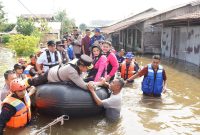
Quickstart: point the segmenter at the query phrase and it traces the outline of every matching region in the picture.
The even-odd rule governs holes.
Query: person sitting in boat
[[[158,55],[154,55],[152,58],[152,62],[153,63],[149,64],[136,74],[132,76],[128,79],[127,78],[127,82],[129,82],[134,79],[138,77],[144,76],[143,82],[142,83],[142,87],[143,95],[149,96],[160,97],[162,92],[165,93],[166,91],[166,79],[167,81],[166,73],[164,69],[160,64],[160,56]]]
[[[95,92],[94,87],[90,87],[89,85],[89,89],[91,93],[94,100],[98,106],[103,106],[106,110],[106,117],[110,120],[114,121],[120,118],[121,105],[122,101],[122,97],[121,93],[123,92],[121,92],[123,85],[124,87],[124,80],[121,78],[115,78],[110,84],[106,83],[106,84],[111,91],[112,92],[110,97],[106,99],[102,100],[99,98]]]
[[[132,53],[133,52],[127,52],[126,56],[125,57],[126,59],[122,62],[121,67],[121,71],[120,69],[121,75],[121,77],[125,80],[129,78],[133,75],[138,72],[138,69],[135,64],[133,60],[134,56]]]
[[[20,64],[15,64],[14,66],[14,70],[17,76],[17,78],[22,79],[22,80],[27,78],[25,74],[23,73],[24,71],[23,66]]]
[[[84,54],[82,55],[81,55],[80,59],[76,59],[70,62],[66,65],[61,66],[59,65],[52,68],[44,74],[40,75],[37,77],[30,79],[27,81],[29,85],[37,86],[43,84],[47,83],[48,82],[71,82],[75,84],[81,88],[87,90],[88,88],[88,83],[84,82],[83,78],[81,76],[82,73],[86,72],[90,69],[92,68],[92,63],[93,59],[88,56]],[[100,85],[102,83],[100,82],[96,82],[96,85]]]
[[[5,83],[3,88],[0,92],[0,98],[2,102],[6,97],[8,94],[9,96],[10,90],[10,82],[15,79],[17,78],[15,71],[11,70],[7,70],[4,74]]]
[[[57,51],[59,51],[61,56],[62,62],[63,64],[67,64],[69,60],[68,54],[66,50],[65,49],[65,45],[60,42],[62,41],[57,41],[56,44]]]
[[[36,65],[38,72],[38,74],[43,74],[41,73],[45,72],[51,68],[62,63],[61,57],[59,52],[57,50],[56,52],[56,47],[54,41],[51,40],[47,42],[48,48],[48,49],[39,56],[37,60]]]
[[[36,65],[37,57],[38,56],[32,54],[28,57],[30,58],[30,62],[27,64],[33,66],[35,71],[37,71]]]
[[[29,96],[27,92],[26,91],[26,86],[24,80],[18,79],[14,79],[10,84],[10,89],[12,92],[12,94],[11,94],[4,99],[2,106],[2,110],[0,116],[0,135],[2,135],[4,127],[7,126],[13,128],[18,128],[23,127],[29,123],[31,119],[31,108],[30,110],[31,105],[31,101]]]
[[[90,70],[89,71],[87,78],[85,81],[87,82],[88,81],[95,81],[95,82],[99,81],[101,77],[104,77],[105,71],[105,69],[107,65],[107,60],[106,56],[102,54],[102,52],[101,48],[97,45],[93,45],[91,49],[93,59],[93,63],[94,67]]]
[[[117,72],[119,65],[116,57],[114,53],[111,52],[112,45],[111,42],[107,41],[106,41],[104,42],[103,43],[102,48],[103,52],[107,57],[107,63],[106,72],[107,76],[106,77],[106,81],[110,81],[114,79],[115,73]]]

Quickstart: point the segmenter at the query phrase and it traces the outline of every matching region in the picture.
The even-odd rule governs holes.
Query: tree
[[[79,28],[81,31],[85,31],[87,27],[87,25],[83,23],[79,25]]]
[[[3,23],[0,27],[0,31],[3,32],[7,32],[12,31],[16,24],[11,24],[13,23],[9,24],[11,23]]]
[[[39,38],[34,36],[26,36],[21,34],[17,34],[15,35],[11,35],[9,41],[8,46],[13,50],[16,52],[17,56],[28,56],[33,53],[37,51],[38,49],[37,45],[39,44]]]
[[[2,25],[7,19],[5,17],[5,12],[3,10],[3,6],[1,1],[0,4],[0,25]]]
[[[67,33],[72,32],[73,28],[74,26],[75,28],[75,20],[73,19],[68,18],[66,11],[67,10],[61,10],[57,12],[55,16],[55,20],[59,22],[61,22],[61,35],[64,35],[62,34],[67,32],[69,32]]]
[[[17,32],[20,32],[21,34],[30,36],[35,29],[34,23],[31,19],[27,20],[24,19],[20,17],[17,19],[17,29],[16,27]]]
[[[7,32],[12,30],[13,27],[14,26],[6,23],[7,19],[5,17],[5,11],[4,13],[3,9],[4,5],[3,7],[2,2],[0,2],[0,31],[3,32]]]

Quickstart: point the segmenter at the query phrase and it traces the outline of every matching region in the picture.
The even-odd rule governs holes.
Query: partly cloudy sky
[[[67,13],[70,18],[74,18],[76,20],[76,24],[84,23],[88,24],[93,20],[119,20],[131,15],[132,14],[137,13],[152,7],[158,10],[161,10],[166,9],[172,7],[176,5],[187,3],[193,1],[191,0],[97,0],[43,0],[0,0],[2,3],[4,7],[4,9],[10,22],[15,22],[16,20],[16,16],[18,16],[21,14],[28,14],[29,12],[28,10],[23,7],[21,3],[22,3],[34,14],[50,14],[54,13],[60,9],[66,9]]]

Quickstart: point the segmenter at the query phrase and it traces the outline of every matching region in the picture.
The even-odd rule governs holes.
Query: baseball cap
[[[131,59],[135,56],[131,53],[133,52],[127,52],[126,56],[125,57],[125,58],[130,59]]]
[[[100,28],[96,28],[95,27],[94,32],[100,32]]]

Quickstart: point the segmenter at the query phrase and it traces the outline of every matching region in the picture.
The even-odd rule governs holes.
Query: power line
[[[19,0],[17,0],[26,10],[34,16],[35,16],[23,3]]]

